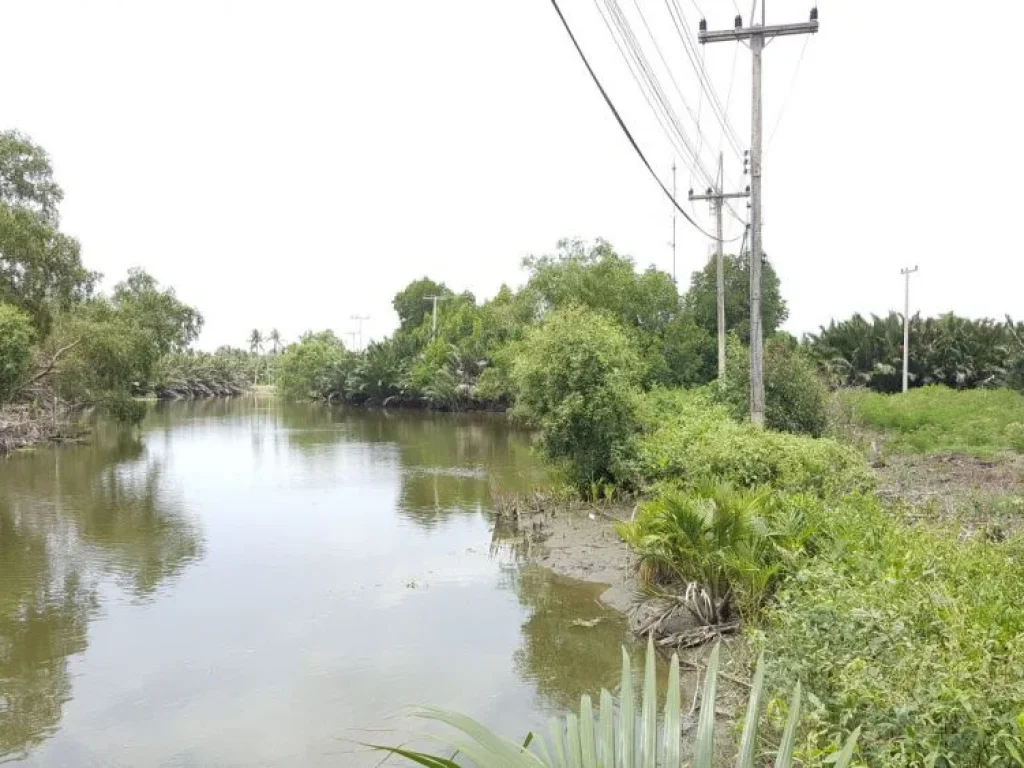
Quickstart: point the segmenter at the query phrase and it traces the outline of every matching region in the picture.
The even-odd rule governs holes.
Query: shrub
[[[786,337],[780,335],[766,340],[764,352],[765,416],[766,426],[772,429],[817,437],[823,434],[827,426],[827,390],[813,362]],[[728,343],[726,373],[717,390],[723,402],[728,405],[735,418],[742,420],[749,414],[749,351],[734,336]]]
[[[805,552],[817,549],[820,530],[806,515],[807,505],[819,505],[818,500],[808,497],[791,497],[763,488],[756,491],[739,491],[727,485],[710,485],[690,492],[674,489],[662,489],[655,499],[641,504],[634,522],[620,524],[619,533],[639,557],[641,573],[654,574],[674,586],[695,584],[699,590],[686,589],[686,608],[704,623],[714,624],[732,619],[734,606],[747,620],[757,615],[779,578],[796,566]]]
[[[1001,544],[908,527],[896,521],[871,497],[850,497],[821,510],[830,522],[836,540],[781,588],[767,613],[765,632],[760,641],[768,658],[769,686],[800,679],[812,703],[805,743],[808,754],[858,726],[863,727],[862,755],[867,765],[1019,765],[1024,749],[1021,708],[1024,697],[1024,564],[1020,542]]]
[[[12,305],[0,303],[0,404],[6,402],[12,395],[16,387],[23,382],[28,370],[35,333],[31,319],[28,315]]]
[[[564,465],[571,480],[579,489],[611,477],[614,458],[637,429],[635,407],[641,365],[624,332],[607,315],[579,307],[570,307],[550,313],[543,324],[529,331],[512,368],[518,413],[541,430],[541,446],[548,457]]]
[[[759,429],[748,423],[738,423],[730,418],[724,406],[713,404],[706,390],[692,392],[656,392],[642,398],[638,410],[646,427],[645,432],[632,441],[630,450],[616,466],[620,482],[643,487],[661,481],[668,481],[694,488],[710,481],[729,483],[739,488],[753,488],[764,484],[788,492],[806,492],[827,496],[870,487],[872,480],[863,458],[854,450],[831,439],[818,439]]]

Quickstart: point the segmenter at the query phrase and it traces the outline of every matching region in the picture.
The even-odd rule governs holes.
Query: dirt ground
[[[559,510],[547,517],[542,528],[536,536],[538,543],[534,550],[534,560],[559,574],[579,579],[609,585],[600,600],[610,607],[626,613],[632,606],[636,587],[628,548],[613,528],[617,520],[629,520],[633,507],[612,507],[608,508]]]
[[[986,460],[957,453],[925,456],[906,455],[887,457],[885,465],[876,469],[879,495],[905,516],[915,521],[960,528],[963,535],[983,534],[999,536],[1010,535],[1024,530],[1024,456],[1008,456]]]

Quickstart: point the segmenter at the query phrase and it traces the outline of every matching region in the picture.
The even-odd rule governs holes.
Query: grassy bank
[[[940,386],[933,386],[913,390],[901,395],[883,395],[861,390],[842,390],[836,395],[839,413],[843,416],[844,427],[865,430],[879,435],[888,451],[895,453],[960,453],[989,458],[1009,451],[1024,454],[1024,397],[1009,389],[959,391]]]
[[[787,689],[798,679],[808,693],[797,752],[806,765],[817,765],[860,726],[859,756],[869,765],[1018,765],[1024,744],[1024,537],[965,528],[957,518],[928,526],[929,515],[903,498],[884,505],[875,492],[863,452],[838,441],[759,431],[731,419],[705,392],[670,392],[644,396],[642,431],[622,453],[619,468],[650,496],[623,533],[640,558],[643,577],[665,591],[698,585],[700,600],[717,608],[714,620],[725,621],[742,614],[746,633],[768,661],[769,729],[781,730]],[[1015,393],[926,389],[895,398],[850,391],[841,395],[848,416],[897,451],[938,452],[965,450],[989,456],[1005,455],[1024,406],[1024,398]]]

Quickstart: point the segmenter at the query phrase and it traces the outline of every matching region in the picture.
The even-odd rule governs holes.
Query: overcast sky
[[[671,208],[627,143],[586,73],[548,0],[338,0],[198,0],[188,1],[8,0],[3,4],[7,69],[0,105],[0,126],[22,129],[48,150],[65,193],[63,228],[82,241],[84,261],[114,283],[132,266],[143,266],[207,317],[201,347],[245,343],[249,329],[278,327],[287,341],[309,328],[353,331],[352,314],[371,315],[363,335],[381,337],[396,325],[390,299],[407,282],[425,274],[485,299],[504,282],[522,283],[521,257],[551,251],[560,237],[606,238],[642,265],[671,269]],[[901,266],[920,264],[912,289],[913,306],[928,314],[951,310],[971,316],[1023,315],[1024,259],[1012,226],[1020,207],[1022,170],[1019,32],[1024,26],[1024,2],[992,0],[968,4],[946,0],[821,0],[821,34],[777,39],[765,53],[765,136],[786,106],[765,161],[765,249],[780,274],[791,312],[787,328],[797,334],[856,311],[882,313],[902,305]],[[706,164],[712,166],[722,139],[664,0],[618,0]],[[626,120],[667,182],[675,153],[629,74],[593,0],[562,0],[564,11]],[[750,54],[747,48],[725,43],[707,46],[703,62],[744,146],[749,142]],[[678,270],[682,286],[707,257],[710,242],[679,219]],[[678,0],[693,37],[701,8],[713,29],[732,25],[733,0]],[[810,0],[769,0],[768,24],[807,20]],[[739,160],[726,142],[726,176],[745,187]],[[657,50],[704,129],[700,140]],[[686,159],[678,157],[680,195],[692,184]],[[702,224],[712,226],[706,205],[692,209]]]

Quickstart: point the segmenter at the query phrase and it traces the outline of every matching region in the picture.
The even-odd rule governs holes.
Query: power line
[[[707,180],[711,178],[710,172],[700,159],[699,152],[694,147],[636,37],[616,0],[604,0],[608,13],[618,32],[618,37],[601,9],[600,4],[595,0],[604,21],[640,88],[649,92],[657,106],[647,99],[649,106],[653,109],[664,129],[664,122],[668,122],[668,127],[680,139],[685,150],[681,150],[679,144],[669,140],[683,156],[689,155],[693,160],[688,164],[692,171],[695,165]],[[692,117],[692,112],[683,99],[684,103]],[[619,42],[620,38],[625,48]]]
[[[742,145],[726,114],[723,109],[708,75],[694,46],[684,28],[687,26],[686,18],[677,0],[665,0],[676,31],[682,43],[688,58],[696,74],[700,85],[707,97],[717,120],[728,140],[737,157],[741,157],[743,152]]]
[[[638,145],[600,81],[579,44],[556,0],[551,0],[552,4],[584,65],[624,134],[639,157],[664,194],[669,198],[676,209],[691,225],[701,233],[717,242],[718,238],[705,231],[679,204],[658,176]]]
[[[639,68],[639,64],[635,63],[615,32],[612,25],[601,6],[599,0],[595,0],[595,5],[608,31],[627,66],[629,72],[647,104],[652,111],[659,126],[666,139],[673,147],[678,155],[682,157],[693,154],[686,142],[680,145],[678,136],[673,135],[672,127],[666,124],[666,118],[655,104],[657,96],[649,92],[650,85],[645,86]],[[672,118],[667,118],[670,122]]]
[[[666,70],[679,98],[690,117],[693,121],[696,129],[698,142],[695,154],[699,160],[702,145],[704,141],[704,135],[701,128],[701,109],[703,98],[703,92],[701,91],[701,98],[696,115],[690,107],[677,80],[673,74],[672,70],[642,10],[639,0],[633,0],[634,6],[653,44],[658,56]],[[710,181],[707,168],[702,166],[701,170],[705,172],[705,180]],[[691,165],[691,184],[693,168]]]
[[[787,106],[794,91],[803,60],[812,38],[809,36],[805,38],[790,84],[779,111],[777,118],[769,135],[765,149],[766,155],[772,144],[772,141],[778,129]]]

